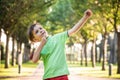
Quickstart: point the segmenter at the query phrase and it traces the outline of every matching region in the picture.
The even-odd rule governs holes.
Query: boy
[[[80,29],[92,14],[92,11],[88,9],[88,10],[85,11],[84,15],[80,21],[72,28],[67,31],[56,34],[53,36],[48,36],[48,34],[46,30],[39,24],[38,23],[34,24],[30,27],[28,32],[29,36],[29,39],[33,42],[37,42],[41,41],[41,43],[36,50],[31,58],[33,62],[37,62],[38,61],[40,56],[43,58],[44,68],[44,74],[43,79],[46,80],[68,80],[68,76],[66,76],[70,74],[69,73],[66,61],[65,54],[65,42],[69,36],[73,35],[74,34],[80,30]]]

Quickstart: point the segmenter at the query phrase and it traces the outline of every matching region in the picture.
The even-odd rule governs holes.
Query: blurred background
[[[16,76],[16,72],[14,72],[15,74],[14,75],[9,73],[9,72],[13,71],[12,69],[16,70],[19,73],[21,73],[22,66],[27,68],[32,67],[36,68],[38,64],[33,64],[29,59],[30,52],[35,48],[38,46],[36,44],[32,44],[28,39],[27,34],[27,30],[30,25],[35,22],[39,22],[48,32],[51,35],[67,30],[74,26],[77,22],[77,21],[81,19],[84,14],[84,10],[90,9],[93,11],[93,15],[79,32],[75,35],[69,38],[66,45],[66,58],[69,65],[69,67],[87,67],[94,68],[99,66],[100,71],[104,71],[108,70],[108,69],[111,64],[115,67],[114,72],[116,76],[117,74],[117,78],[120,78],[120,41],[120,1],[118,0],[0,0],[0,79],[2,80],[5,76],[9,77],[10,76]],[[27,74],[28,75],[29,71]]]

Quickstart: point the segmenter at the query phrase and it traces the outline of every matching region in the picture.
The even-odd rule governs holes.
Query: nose
[[[40,30],[40,33],[43,33],[44,31],[45,30]]]

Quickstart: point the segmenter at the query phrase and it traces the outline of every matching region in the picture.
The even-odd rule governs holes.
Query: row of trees
[[[9,59],[8,46],[9,38],[12,37],[13,44],[12,49],[12,61],[14,64],[14,54],[15,49],[14,46],[16,40],[17,44],[17,52],[22,50],[22,43],[26,44],[25,45],[25,48],[29,46],[29,41],[27,38],[27,34],[26,34],[28,26],[35,20],[39,22],[52,34],[60,32],[66,30],[71,27],[81,18],[84,13],[85,10],[89,8],[93,11],[93,15],[92,17],[87,24],[83,27],[79,33],[69,40],[68,45],[71,46],[73,45],[73,42],[78,42],[85,46],[86,48],[86,44],[90,41],[92,41],[93,45],[92,50],[93,48],[92,56],[95,56],[95,45],[98,34],[101,33],[103,36],[103,48],[104,46],[103,53],[103,57],[104,57],[107,52],[107,37],[111,31],[115,31],[116,35],[117,33],[118,43],[117,60],[118,68],[117,73],[120,73],[120,41],[119,43],[120,37],[119,27],[120,21],[120,1],[118,0],[89,0],[84,0],[80,1],[76,0],[32,0],[19,0],[21,1],[15,0],[3,0],[5,1],[0,1],[1,6],[0,7],[0,14],[1,12],[0,19],[0,36],[2,28],[7,36],[5,52],[5,68],[8,68],[9,66]],[[86,49],[84,53],[86,56],[85,55],[86,60],[86,66],[87,64],[87,56]],[[93,66],[95,66],[95,57],[93,57],[92,62],[93,62]],[[103,59],[103,65],[102,69],[104,70],[105,68],[104,64],[105,60],[104,58]]]
[[[11,1],[7,0],[5,1],[0,1],[1,6],[0,7],[1,12],[0,13],[1,13],[0,18],[0,36],[1,34],[1,30],[3,29],[7,37],[6,41],[5,54],[5,68],[8,68],[9,66],[9,56],[10,58],[8,51],[9,42],[9,38],[12,37],[13,46],[11,47],[13,48],[12,51],[12,59],[13,59],[12,63],[14,66],[14,58],[15,54],[14,56],[15,46],[14,47],[15,43],[16,40],[17,44],[17,54],[19,50],[20,52],[22,48],[22,46],[21,46],[23,42],[25,45],[25,47],[28,47],[28,41],[26,33],[27,32],[27,28],[29,24],[29,23],[33,21],[35,17],[30,15],[32,15],[34,14],[35,15],[38,13],[34,11],[37,11],[35,10],[36,8],[39,12],[38,8],[44,9],[42,8],[47,5],[49,6],[50,3],[49,2],[45,2],[43,1],[39,3],[41,4],[36,4],[37,2],[33,0],[20,0],[22,1],[12,0]],[[42,6],[38,7],[36,6],[40,5]],[[42,9],[41,13],[43,11]],[[32,16],[30,17],[28,16]]]

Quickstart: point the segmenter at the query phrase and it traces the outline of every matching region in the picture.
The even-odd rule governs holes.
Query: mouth
[[[43,37],[44,36],[46,32],[44,30],[42,33]]]
[[[42,33],[42,36],[45,32],[44,30]]]

